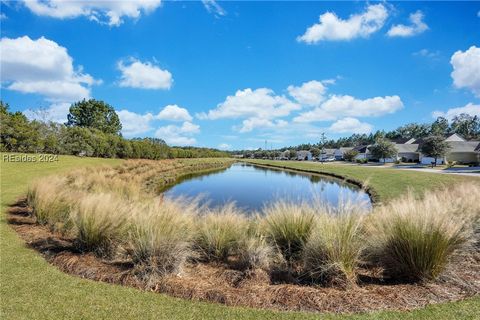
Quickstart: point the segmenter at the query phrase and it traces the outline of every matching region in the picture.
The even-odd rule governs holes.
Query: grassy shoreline
[[[480,298],[478,297],[458,302],[435,305],[410,312],[377,312],[370,314],[342,315],[298,313],[296,312],[277,312],[244,308],[228,307],[216,304],[195,302],[172,298],[164,295],[140,291],[135,289],[90,281],[66,275],[50,265],[39,255],[25,245],[5,222],[5,208],[17,197],[25,193],[28,184],[37,177],[65,171],[83,166],[116,165],[120,164],[121,160],[82,158],[63,156],[58,163],[4,163],[2,159],[1,182],[2,213],[0,222],[1,246],[1,308],[3,319],[99,319],[137,318],[148,319],[216,319],[220,318],[253,319],[427,319],[434,317],[438,319],[474,319],[476,314],[480,313]]]
[[[464,182],[476,181],[480,184],[480,179],[473,177],[446,175],[424,172],[416,172],[399,169],[371,168],[366,168],[359,166],[326,163],[294,161],[254,160],[246,159],[245,162],[257,165],[275,168],[294,170],[308,173],[324,175],[338,178],[363,188],[372,196],[375,203],[384,202],[388,202],[400,196],[405,194],[410,190],[417,194],[421,194],[427,190],[437,189]]]

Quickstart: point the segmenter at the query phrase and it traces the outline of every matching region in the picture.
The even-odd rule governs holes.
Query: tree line
[[[139,138],[127,139],[121,136],[122,124],[113,107],[102,101],[92,99],[80,101],[71,105],[66,124],[34,120],[30,120],[21,112],[10,112],[8,103],[0,102],[0,152],[46,153],[113,158],[131,158],[154,159],[216,157],[227,157],[228,153],[214,149],[190,147],[169,147],[164,140],[156,138]]]
[[[338,139],[325,140],[324,142],[301,144],[296,146],[292,146],[279,149],[280,151],[291,150],[310,150],[313,148],[328,148],[353,147],[373,144],[380,139],[385,139],[393,141],[405,141],[412,138],[416,139],[425,138],[432,136],[447,136],[456,132],[467,140],[480,140],[480,118],[477,116],[473,116],[464,113],[454,117],[450,123],[445,117],[438,117],[433,123],[411,123],[401,126],[394,130],[390,131],[379,130],[373,133],[367,134],[354,134],[348,137],[342,137]]]

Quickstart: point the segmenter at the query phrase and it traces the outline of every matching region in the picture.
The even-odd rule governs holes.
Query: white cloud
[[[271,89],[265,88],[261,88],[253,90],[249,88],[246,89],[237,91],[234,96],[228,96],[225,101],[219,104],[216,108],[211,110],[206,114],[199,114],[198,117],[202,119],[210,119],[212,120],[226,118],[251,118],[272,119],[278,117],[288,116],[293,110],[299,110],[301,106],[291,101],[285,97],[275,95]]]
[[[283,128],[288,125],[288,122],[284,120],[279,119],[274,121],[267,119],[262,118],[258,118],[252,117],[254,118],[250,118],[243,120],[242,125],[238,130],[240,133],[244,133],[253,131],[255,129],[266,129],[279,128]]]
[[[7,15],[3,14],[5,13],[0,13],[0,20],[4,20],[8,19]]]
[[[219,16],[224,16],[228,13],[214,0],[202,0],[202,2],[204,6],[208,12],[213,14],[218,17]]]
[[[321,82],[314,80],[304,83],[299,87],[291,85],[287,88],[290,95],[298,102],[303,105],[312,106],[316,106],[320,104],[324,99],[324,95],[326,91],[325,85]],[[326,80],[330,83],[331,80]]]
[[[414,13],[410,14],[409,19],[412,25],[405,25],[401,24],[392,26],[386,34],[390,37],[408,37],[416,35],[422,33],[428,29],[428,25],[423,21],[425,15],[419,10]]]
[[[119,86],[126,87],[148,89],[170,89],[173,81],[171,73],[167,70],[163,70],[150,62],[143,62],[133,59],[132,59],[127,63],[121,60],[118,64],[118,69],[122,72],[120,83],[119,81]]]
[[[192,145],[196,143],[196,139],[192,135],[200,132],[200,127],[197,125],[190,122],[183,122],[182,126],[170,125],[158,128],[155,133],[155,137],[163,139],[169,144],[174,145]]]
[[[412,55],[417,56],[429,58],[431,59],[435,59],[439,57],[440,56],[440,52],[438,51],[431,51],[427,49],[422,49],[418,51],[413,53]]]
[[[386,8],[383,4],[378,4],[374,5],[369,5],[363,13],[350,15],[350,16],[347,20],[343,20],[334,13],[332,12],[327,12],[319,16],[319,23],[313,25],[307,29],[305,33],[297,38],[297,41],[313,44],[321,41],[334,40],[350,40],[356,38],[366,38],[382,28],[388,16],[388,12]]]
[[[48,122],[50,121],[58,123],[65,123],[67,120],[67,116],[69,112],[69,109],[71,105],[70,103],[55,103],[46,108],[37,108],[24,110],[23,112],[29,119],[34,120],[32,119],[38,120],[44,122]]]
[[[458,88],[468,88],[473,92],[475,96],[480,97],[480,49],[475,46],[471,46],[468,50],[464,52],[459,50],[452,55],[450,62],[453,67],[453,71],[451,74],[454,82],[454,86]]]
[[[156,118],[160,120],[177,121],[189,121],[193,120],[187,109],[180,107],[176,105],[168,105],[162,109],[156,117]]]
[[[226,143],[222,143],[218,145],[218,149],[223,150],[228,150],[232,148],[233,147],[229,144]]]
[[[68,53],[66,48],[59,45],[55,42],[42,37],[36,40],[32,40],[27,35],[16,39],[4,38],[0,39],[0,45],[2,49],[2,53],[0,57],[2,86],[8,89],[25,93],[30,93],[39,94],[43,96],[49,101],[57,103],[64,102],[70,102],[90,97],[90,87],[101,82],[94,79],[89,74],[83,74],[81,66],[75,69],[73,65],[73,59]]]
[[[334,95],[324,102],[318,107],[310,111],[305,112],[294,118],[294,122],[303,122],[326,121],[336,120],[341,117],[377,117],[396,112],[402,108],[403,108],[403,103],[398,95],[393,96],[377,97],[361,100],[348,95]]]
[[[151,113],[147,113],[142,115],[137,113],[126,110],[116,111],[119,117],[122,124],[122,134],[128,137],[131,137],[143,134],[148,132],[153,129],[150,124],[154,117]]]
[[[349,117],[338,120],[329,127],[329,131],[336,133],[350,133],[363,134],[370,133],[373,128],[370,124],[362,122],[355,118]]]
[[[454,117],[464,113],[468,114],[472,116],[476,116],[480,117],[480,105],[476,105],[472,103],[469,103],[463,107],[452,108],[447,110],[446,112],[440,111],[435,111],[432,113],[432,117],[435,118],[439,117],[443,117],[451,121]]]
[[[62,19],[75,18],[84,16],[93,21],[112,26],[118,26],[124,22],[123,17],[137,19],[143,14],[147,14],[158,8],[161,4],[161,0],[140,0],[118,1],[93,0],[85,1],[45,0],[23,0],[24,5],[34,13],[41,16],[45,16]]]

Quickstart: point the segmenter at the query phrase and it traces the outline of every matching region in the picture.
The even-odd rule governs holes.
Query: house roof
[[[456,133],[454,133],[446,137],[446,141],[455,141],[462,142],[460,141],[465,141],[467,140],[460,135]]]
[[[449,152],[452,153],[474,152],[476,152],[480,151],[480,141],[448,141],[447,143],[449,144],[450,148]]]
[[[366,153],[369,146],[365,145],[361,146],[357,146],[352,149],[355,150],[359,152],[360,153]]]
[[[412,153],[419,152],[419,144],[395,144],[395,148],[396,148],[398,153]]]
[[[299,150],[301,151],[297,151],[297,156],[308,156],[306,155],[311,154],[311,152],[306,150]]]
[[[334,154],[334,153],[336,149],[330,148],[326,148],[322,150],[323,152],[321,153],[326,154]]]

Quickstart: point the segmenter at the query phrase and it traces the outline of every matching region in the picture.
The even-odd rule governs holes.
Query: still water
[[[168,197],[184,197],[191,198],[200,196],[202,200],[213,206],[221,205],[231,201],[235,202],[237,206],[248,211],[260,210],[265,204],[280,199],[285,199],[296,203],[305,202],[321,201],[336,207],[340,201],[350,201],[367,208],[371,208],[371,202],[368,194],[356,186],[346,183],[341,180],[324,176],[266,168],[243,163],[236,163],[228,168],[199,175],[189,175],[170,188],[164,191],[164,195]]]

